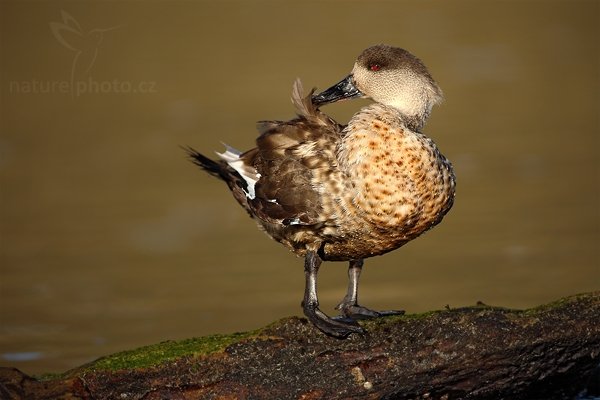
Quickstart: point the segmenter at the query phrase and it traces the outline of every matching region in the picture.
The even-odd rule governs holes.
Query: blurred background
[[[361,284],[361,303],[377,309],[404,308],[408,313],[483,303],[523,309],[600,287],[599,70],[599,3],[595,1],[536,1],[274,2],[2,2],[0,48],[0,363],[29,373],[60,372],[109,353],[166,340],[255,329],[288,315],[300,315],[304,281],[302,261],[259,231],[221,183],[193,167],[179,146],[189,145],[209,155],[226,143],[243,150],[253,147],[258,119],[292,119],[291,86],[297,76],[309,87],[326,88],[347,75],[358,53],[372,44],[386,43],[406,48],[422,59],[445,92],[446,101],[435,109],[425,131],[455,165],[458,181],[455,206],[438,227],[397,251],[367,261]],[[330,313],[346,291],[346,263],[325,263],[319,278],[322,309]],[[343,123],[366,101],[353,101],[324,108]]]

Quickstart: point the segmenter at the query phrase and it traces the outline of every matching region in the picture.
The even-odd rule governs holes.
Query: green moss
[[[152,345],[142,347],[132,350],[120,352],[102,358],[62,374],[47,374],[36,377],[40,380],[50,380],[63,379],[72,376],[81,375],[87,372],[108,370],[109,371],[148,368],[188,356],[200,356],[207,355],[224,350],[227,346],[257,335],[259,331],[236,333],[228,335],[214,335],[177,341],[167,341]]]
[[[425,319],[437,314],[444,312],[445,311],[439,310],[432,310],[434,311],[429,311],[421,313],[407,314],[397,317],[393,317],[395,318],[399,318],[405,320],[420,320]]]
[[[62,379],[64,378],[66,374],[64,373],[46,373],[38,375],[33,375],[34,378],[40,381],[49,381]]]
[[[157,344],[119,353],[99,359],[90,365],[91,369],[98,370],[114,370],[140,368],[150,367],[159,364],[177,359],[186,356],[202,356],[221,351],[230,345],[252,335],[251,331],[243,333],[236,333],[229,335],[213,335],[199,338],[195,338],[178,341],[168,341]]]
[[[536,314],[540,314],[558,308],[564,307],[570,303],[574,303],[585,299],[589,299],[591,301],[597,301],[600,292],[590,292],[570,296],[559,299],[550,303],[545,304],[529,309],[523,311],[522,315],[528,316],[532,316]]]

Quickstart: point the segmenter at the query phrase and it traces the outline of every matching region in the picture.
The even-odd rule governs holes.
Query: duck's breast
[[[433,141],[420,133],[411,131],[392,112],[383,112],[381,108],[372,108],[353,118],[347,129],[339,154],[341,164],[353,181],[356,192],[352,202],[365,219],[377,227],[395,232],[400,238],[411,239],[438,223],[451,206],[454,194],[454,175],[450,163],[439,151]]]

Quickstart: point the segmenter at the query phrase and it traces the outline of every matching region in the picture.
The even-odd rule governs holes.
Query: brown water
[[[454,163],[459,180],[455,207],[440,226],[398,251],[367,261],[361,289],[362,303],[377,308],[404,308],[409,312],[472,304],[478,301],[511,307],[531,307],[569,294],[600,289],[599,146],[599,2],[317,2],[290,5],[273,2],[97,2],[1,2],[0,251],[0,365],[17,367],[29,373],[62,371],[108,353],[165,340],[258,328],[280,317],[299,314],[303,287],[302,261],[258,231],[221,184],[188,164],[179,145],[191,145],[209,154],[224,142],[245,150],[254,143],[256,119],[288,119],[294,115],[289,98],[293,80],[300,76],[307,86],[327,87],[347,74],[357,54],[367,46],[382,42],[406,47],[424,60],[446,93],[446,102],[435,110],[425,130]],[[346,290],[346,264],[329,262],[321,271],[320,292],[324,310],[330,311]],[[365,102],[356,101],[327,107],[327,112],[344,122]]]

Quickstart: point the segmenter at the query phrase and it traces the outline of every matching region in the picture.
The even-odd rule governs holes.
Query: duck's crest
[[[316,108],[312,102],[312,95],[316,89],[311,90],[308,96],[304,96],[304,89],[301,81],[298,77],[294,82],[292,91],[292,95],[291,99],[299,115],[307,118],[316,116]]]
[[[304,89],[301,81],[298,77],[294,82],[293,86],[291,99],[299,116],[316,122],[323,125],[328,125],[332,122],[329,117],[322,113],[312,102],[312,98],[316,88],[313,88],[308,95],[304,96]]]

